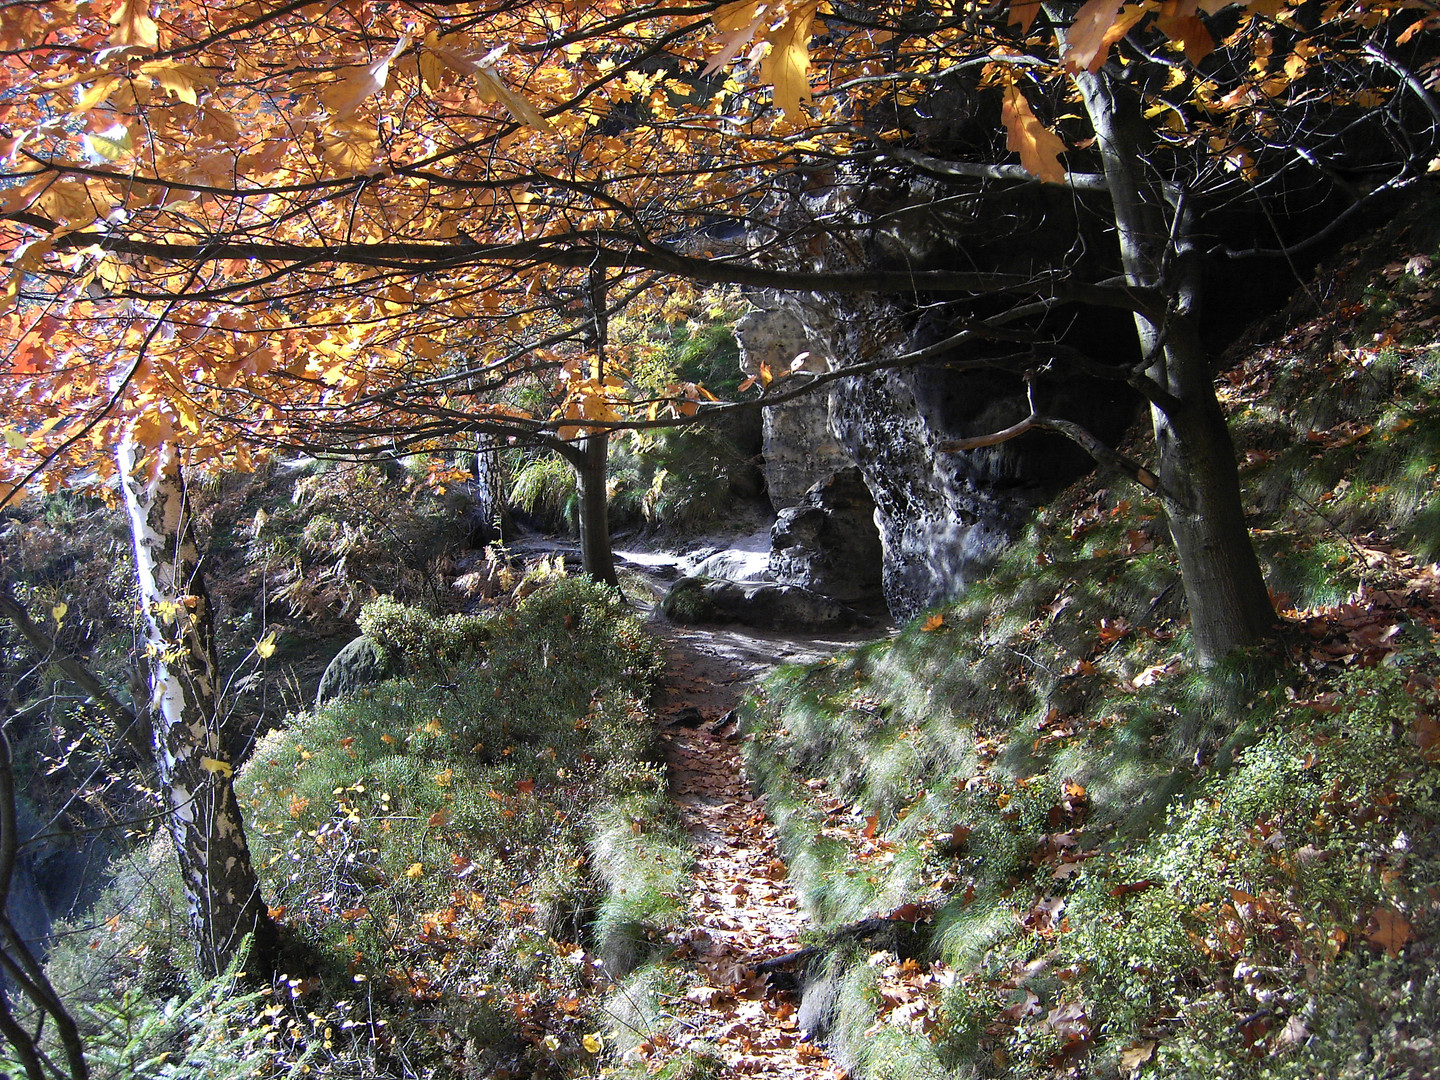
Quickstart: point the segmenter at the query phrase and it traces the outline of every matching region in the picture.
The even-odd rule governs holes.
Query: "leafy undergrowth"
[[[781,669],[748,706],[748,765],[779,827],[791,875],[816,920],[821,954],[802,974],[820,1001],[833,1052],[861,1077],[1422,1077],[1440,1072],[1432,1019],[1440,1005],[1440,723],[1434,671],[1440,670],[1437,468],[1440,464],[1440,368],[1429,267],[1437,242],[1413,228],[1343,261],[1326,279],[1354,300],[1331,301],[1342,317],[1301,322],[1224,375],[1259,546],[1286,625],[1282,648],[1203,673],[1190,668],[1182,597],[1158,506],[1087,481],[1059,496],[984,584],[883,641],[809,668]],[[896,928],[889,935],[846,933],[876,915]],[[1375,315],[1374,276],[1386,281],[1384,315]]]
[[[575,1076],[598,1070],[605,1054],[603,1002],[616,977],[643,960],[679,919],[691,857],[665,792],[654,732],[641,704],[660,668],[659,653],[613,592],[579,579],[559,578],[505,613],[432,619],[392,602],[373,606],[362,621],[381,642],[416,647],[413,674],[340,699],[266,737],[237,782],[266,896],[288,939],[290,974],[238,1007],[224,979],[188,998],[183,916],[173,897],[173,870],[164,843],[117,874],[110,924],[67,940],[51,963],[52,976],[85,1019],[92,1045],[135,1043],[113,1075],[167,1075],[157,1055],[204,1065],[204,1075],[222,1075],[233,1062],[240,1075],[372,1075]]]

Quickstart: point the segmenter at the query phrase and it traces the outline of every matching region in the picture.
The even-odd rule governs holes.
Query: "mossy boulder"
[[[399,658],[386,650],[368,636],[362,634],[343,647],[326,668],[320,680],[315,703],[317,708],[335,698],[399,675],[403,669]]]

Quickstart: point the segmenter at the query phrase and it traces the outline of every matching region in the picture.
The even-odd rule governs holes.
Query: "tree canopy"
[[[1176,445],[1224,437],[1203,357],[1156,359],[1197,334],[1200,259],[1296,255],[1366,204],[1424,178],[1437,154],[1433,7],[1415,0],[1319,3],[1117,0],[996,6],[793,2],[571,4],[540,0],[451,3],[79,4],[59,0],[8,5],[0,19],[4,134],[0,241],[7,259],[6,483],[112,475],[108,447],[121,432],[145,446],[182,441],[192,462],[221,457],[245,466],[254,449],[344,429],[352,444],[425,446],[428,427],[572,437],[634,419],[595,365],[594,296],[644,298],[716,281],[821,296],[898,295],[917,308],[948,304],[957,330],[943,348],[914,353],[884,339],[864,343],[838,366],[996,362],[964,351],[977,340],[1010,344],[1015,371],[1063,359],[1133,386],[1167,422],[1206,414]],[[1097,229],[1058,249],[985,262],[952,243],[920,256],[894,241],[906,217],[929,214],[939,235],[967,216],[999,235],[1008,217],[990,215],[997,194],[1053,213],[1055,192],[1068,192],[1074,222]],[[1136,313],[1141,359],[1110,368],[1061,349],[1064,313],[1094,303]],[[1231,555],[1244,545],[1233,477],[1208,496],[1184,489],[1196,465],[1175,461],[1146,474],[1199,521],[1219,517],[1213,498],[1229,504]],[[536,378],[564,388],[559,409],[530,416],[501,391]],[[1256,571],[1238,607],[1252,609],[1214,648],[1252,641],[1268,621]],[[1225,473],[1226,446],[1206,451]],[[672,408],[694,396],[675,387]]]

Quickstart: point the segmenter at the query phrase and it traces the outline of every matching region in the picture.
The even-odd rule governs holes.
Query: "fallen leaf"
[[[1392,958],[1399,956],[1402,949],[1413,937],[1411,924],[1400,914],[1389,908],[1376,908],[1371,914],[1366,930],[1366,937],[1373,944],[1383,949]]]
[[[1147,879],[1136,882],[1117,885],[1110,890],[1109,895],[1113,897],[1121,897],[1131,894],[1146,891],[1157,886],[1158,882]]]
[[[1146,1040],[1123,1048],[1120,1053],[1119,1062],[1121,1070],[1128,1076],[1153,1059],[1157,1044],[1154,1040]]]

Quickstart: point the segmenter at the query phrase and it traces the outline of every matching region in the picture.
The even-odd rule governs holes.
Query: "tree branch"
[[[114,724],[118,734],[146,761],[150,760],[153,750],[150,742],[149,725],[142,717],[119,701],[94,673],[72,655],[61,649],[45,630],[33,621],[26,610],[10,593],[10,583],[0,584],[0,615],[8,619],[42,659],[56,666],[74,684],[93,698]]]

